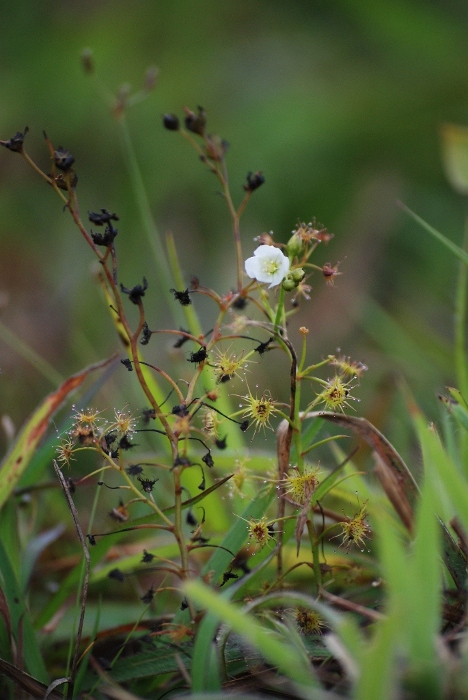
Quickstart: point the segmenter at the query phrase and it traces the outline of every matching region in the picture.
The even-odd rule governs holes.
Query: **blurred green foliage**
[[[27,149],[45,168],[48,157],[41,130],[74,153],[79,176],[78,193],[82,210],[105,207],[120,214],[118,245],[121,281],[131,286],[146,276],[149,282],[149,324],[162,326],[170,313],[158,303],[157,282],[125,165],[120,132],[107,99],[94,78],[85,75],[78,59],[83,48],[91,47],[100,80],[113,95],[127,82],[140,89],[148,65],[159,67],[158,84],[147,100],[129,109],[128,122],[160,235],[173,230],[187,279],[193,274],[221,291],[234,283],[228,215],[215,183],[181,140],[161,127],[161,115],[202,104],[208,112],[209,128],[231,142],[228,158],[232,191],[240,198],[247,171],[263,170],[267,183],[253,198],[242,224],[246,258],[254,248],[253,237],[272,228],[278,241],[286,241],[297,221],[317,217],[336,235],[320,261],[341,262],[342,275],[333,290],[325,287],[318,273],[312,279],[312,300],[302,305],[300,323],[310,328],[311,349],[317,357],[340,349],[371,366],[361,391],[364,415],[388,431],[399,447],[409,429],[394,407],[399,403],[394,381],[395,372],[402,372],[429,414],[436,415],[435,392],[454,380],[452,353],[453,301],[458,267],[453,258],[396,207],[398,198],[460,245],[466,205],[445,181],[440,158],[439,129],[444,122],[468,124],[468,6],[454,0],[284,1],[93,0],[51,0],[45,4],[22,0],[2,4],[2,40],[0,46],[0,137],[6,139],[28,124]],[[90,268],[91,255],[52,193],[14,153],[0,152],[0,319],[65,376],[113,351],[118,345],[103,302],[100,307]],[[0,339],[2,412],[19,425],[52,385]],[[131,382],[126,376],[120,385],[124,403]]]

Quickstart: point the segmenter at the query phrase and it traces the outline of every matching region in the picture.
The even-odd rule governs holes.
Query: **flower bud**
[[[290,258],[293,258],[300,255],[303,249],[303,241],[300,235],[294,233],[289,240],[287,244],[287,251]]]
[[[302,268],[297,268],[293,270],[292,269],[291,274],[293,279],[296,283],[296,287],[304,278],[306,273],[305,272]]]
[[[283,281],[282,286],[285,291],[291,291],[297,287],[305,277],[305,271],[301,268],[296,268],[296,269],[289,271]]]

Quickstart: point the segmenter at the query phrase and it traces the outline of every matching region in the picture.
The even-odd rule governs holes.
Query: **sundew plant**
[[[329,261],[333,235],[309,213],[300,213],[292,232],[261,233],[247,245],[241,233],[242,214],[266,179],[261,171],[251,172],[232,189],[227,175],[227,141],[209,131],[204,108],[163,116],[161,137],[184,139],[195,152],[194,166],[214,176],[232,224],[232,274],[225,287],[214,291],[200,278],[186,278],[178,262],[176,233],[159,246],[153,265],[174,322],[166,328],[150,325],[146,313],[155,293],[144,274],[129,281],[119,259],[119,215],[101,202],[83,215],[75,156],[44,134],[49,165],[43,168],[28,155],[26,129],[0,142],[15,157],[22,157],[56,196],[97,264],[96,280],[116,334],[117,353],[65,380],[33,413],[6,456],[0,472],[0,504],[3,508],[0,547],[0,662],[2,697],[156,698],[193,697],[377,698],[464,697],[468,687],[465,618],[468,499],[465,456],[468,414],[463,385],[442,400],[459,433],[451,432],[450,452],[444,448],[434,426],[428,427],[406,389],[407,405],[421,443],[425,472],[428,476],[419,485],[401,457],[381,433],[357,413],[359,388],[367,365],[340,352],[310,360],[307,343],[313,329],[295,324],[297,309],[311,298],[310,277],[332,289],[342,269]],[[56,518],[69,523],[71,556],[52,586],[33,577],[37,557],[63,538],[63,526],[42,537],[49,490],[64,492]],[[139,402],[99,409],[99,387],[129,373],[138,390]],[[375,478],[370,480],[354,466],[350,435],[366,442],[372,449]],[[126,131],[125,112],[132,99],[121,93],[113,112]],[[212,311],[209,326],[203,328],[196,308],[202,296]],[[58,432],[47,426],[65,403],[67,417]],[[284,371],[285,396],[275,395],[277,371]],[[86,381],[94,383],[89,394],[69,399]],[[26,496],[37,505],[26,515],[19,513]],[[275,435],[276,450],[265,450],[266,435]],[[134,183],[141,188],[139,169],[132,157]],[[467,256],[452,244],[463,265]],[[301,338],[296,348],[290,335]]]

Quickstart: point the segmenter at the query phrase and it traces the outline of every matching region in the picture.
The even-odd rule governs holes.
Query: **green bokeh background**
[[[174,232],[186,278],[196,274],[203,283],[225,293],[235,282],[229,219],[215,182],[180,137],[161,127],[161,114],[203,105],[208,113],[209,129],[230,141],[228,163],[233,196],[240,202],[246,172],[263,170],[267,182],[253,197],[244,218],[242,232],[245,255],[250,255],[260,232],[274,230],[276,240],[285,242],[297,221],[318,217],[336,236],[315,258],[318,263],[342,261],[335,289],[326,288],[318,273],[311,278],[313,293],[290,327],[309,326],[310,356],[316,360],[338,348],[371,367],[359,392],[362,412],[401,445],[408,430],[394,378],[403,375],[429,415],[437,416],[436,392],[455,381],[452,354],[454,292],[458,267],[456,261],[396,206],[400,199],[457,243],[461,243],[466,204],[447,184],[441,163],[439,131],[443,122],[468,123],[468,5],[454,0],[344,0],[315,2],[303,0],[174,0],[3,2],[0,53],[0,137],[6,139],[28,124],[27,150],[46,170],[48,157],[41,131],[45,129],[55,145],[63,145],[74,153],[79,176],[78,193],[82,212],[107,207],[120,215],[118,243],[121,282],[130,286],[148,277],[147,305],[150,328],[169,323],[170,313],[160,302],[158,282],[125,165],[121,135],[104,91],[81,68],[79,57],[83,47],[91,47],[100,81],[114,96],[123,83],[140,89],[148,65],[159,67],[158,85],[146,100],[128,110],[128,122],[159,233]],[[119,347],[91,273],[92,256],[52,191],[15,155],[3,149],[0,155],[0,320],[66,376]],[[18,427],[52,385],[0,338],[0,408]],[[265,356],[262,383],[275,394],[276,359]],[[119,388],[123,396],[131,381],[124,377]]]

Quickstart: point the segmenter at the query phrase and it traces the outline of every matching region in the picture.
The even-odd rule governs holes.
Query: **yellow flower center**
[[[265,260],[262,265],[262,269],[264,273],[271,275],[273,275],[277,272],[279,268],[279,263],[275,260]]]

